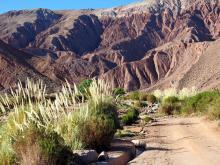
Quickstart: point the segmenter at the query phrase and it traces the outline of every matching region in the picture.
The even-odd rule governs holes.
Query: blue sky
[[[36,8],[40,8],[59,9],[76,9],[95,8],[104,8],[113,7],[130,3],[137,1],[135,0],[0,0],[0,13],[2,13],[11,10],[30,9]]]

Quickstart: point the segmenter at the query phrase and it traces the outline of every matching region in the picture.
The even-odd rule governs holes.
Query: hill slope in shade
[[[177,0],[150,0],[136,3],[116,8],[93,10],[81,10],[53,11],[46,9],[38,9],[30,11],[26,10],[20,11],[13,11],[0,15],[0,39],[15,47],[32,55],[24,59],[39,72],[53,80],[61,82],[66,79],[72,83],[80,81],[87,78],[98,77],[105,79],[114,86],[121,86],[128,90],[161,88],[174,87],[181,88],[194,86],[200,89],[217,87],[220,83],[218,76],[220,69],[217,65],[219,51],[218,47],[220,34],[220,2],[217,0],[197,0],[193,1]]]
[[[51,80],[44,76],[40,73],[34,68],[25,61],[24,56],[29,56],[29,55],[12,47],[0,40],[0,89],[12,87],[20,80],[21,82],[25,82],[27,78],[30,78],[34,80],[38,80],[41,79],[51,87],[55,85]]]

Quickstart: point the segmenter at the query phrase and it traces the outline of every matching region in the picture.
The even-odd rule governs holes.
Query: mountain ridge
[[[194,2],[181,0],[153,0],[149,2],[144,1],[129,5],[108,9],[66,10],[55,11],[44,9],[17,11],[10,12],[0,15],[0,39],[14,47],[28,53],[28,57],[24,57],[27,62],[43,75],[56,82],[61,82],[66,79],[71,83],[78,83],[84,79],[96,77],[104,79],[110,83],[114,87],[119,86],[125,88],[127,91],[140,89],[167,88],[171,87],[182,88],[185,86],[190,86],[192,80],[187,80],[184,75],[191,71],[194,65],[202,58],[206,48],[219,42],[220,32],[220,4],[218,0],[195,0]],[[210,83],[205,83],[205,86],[197,85],[197,89],[207,89]]]

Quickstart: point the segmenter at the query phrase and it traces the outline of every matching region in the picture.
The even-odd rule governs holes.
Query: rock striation
[[[194,86],[199,89],[215,88],[219,87],[220,83],[217,72],[220,72],[214,61],[217,61],[220,53],[218,46],[220,35],[220,0],[194,0],[193,2],[188,0],[145,0],[143,1],[119,7],[107,9],[100,9],[51,11],[47,9],[39,9],[31,10],[13,11],[0,15],[0,39],[17,49],[19,49],[29,54],[23,57],[26,63],[43,75],[56,82],[61,82],[66,79],[72,83],[77,83],[86,78],[98,77],[107,80],[113,87],[120,86],[128,90],[145,89],[150,90],[158,88],[167,88],[172,87],[181,88]],[[208,59],[209,64],[215,64],[211,69],[204,59]],[[193,75],[198,75],[204,79],[194,79]],[[207,67],[195,67],[204,65]],[[214,70],[210,74],[208,70]]]

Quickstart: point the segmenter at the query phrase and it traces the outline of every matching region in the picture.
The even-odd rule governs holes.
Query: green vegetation
[[[167,97],[167,98],[163,100],[162,104],[159,110],[160,113],[167,115],[173,115],[179,113],[181,107],[181,103],[179,99],[177,98],[179,97],[172,96],[171,97]]]
[[[79,92],[83,94],[86,94],[88,92],[89,88],[91,85],[93,81],[94,80],[88,79],[87,79],[83,81],[78,85]]]
[[[143,120],[145,123],[149,123],[150,122],[155,120],[151,117],[147,116],[146,116],[143,118]]]
[[[135,133],[130,132],[132,131],[118,130],[115,134],[115,138],[119,138],[130,137],[134,137],[135,135]]]
[[[207,91],[195,94],[190,96],[191,95],[185,96],[183,98],[183,95],[179,96],[178,94],[174,96],[167,97],[162,99],[161,107],[160,107],[159,111],[164,114],[169,115],[184,115],[184,116],[193,114],[196,115],[204,115],[213,120],[219,120],[220,118],[220,91],[215,90],[217,91]]]
[[[113,95],[116,96],[121,96],[127,93],[125,91],[123,88],[115,88],[113,91]]]
[[[66,84],[59,93],[56,93],[54,101],[46,98],[46,86],[44,86],[42,82],[33,83],[29,79],[26,86],[22,86],[19,82],[17,90],[11,90],[11,94],[6,94],[0,97],[0,114],[7,115],[7,119],[0,125],[0,160],[3,165],[14,164],[22,164],[26,165],[31,163],[36,164],[57,164],[58,161],[61,164],[68,164],[67,161],[74,158],[74,154],[72,151],[76,149],[96,149],[101,151],[109,145],[119,125],[117,114],[117,109],[114,102],[114,99],[111,94],[112,90],[104,82],[99,80],[91,82],[91,84],[85,83],[84,85],[86,93],[82,97],[82,102],[78,103],[77,96],[83,91],[77,87],[71,88],[70,84]]]
[[[210,112],[216,109],[218,109],[218,105],[220,104],[217,104],[219,99],[220,99],[220,92],[218,91],[205,91],[207,92],[203,92],[191,97],[186,97],[188,98],[183,99],[182,103],[181,112],[183,114],[190,114],[195,113],[201,115],[199,114],[205,115],[208,113],[208,109]]]
[[[157,97],[152,94],[149,94],[141,93],[139,98],[140,98],[141,101],[147,101],[147,102],[152,104],[157,102]]]
[[[127,95],[126,99],[135,100],[139,100],[140,98],[140,92],[136,91],[132,92],[131,93]]]
[[[128,114],[124,114],[126,115],[122,116],[121,122],[122,120],[122,123],[126,125],[130,125],[134,123],[138,118],[139,113],[137,109],[135,108],[130,108],[127,113]]]

